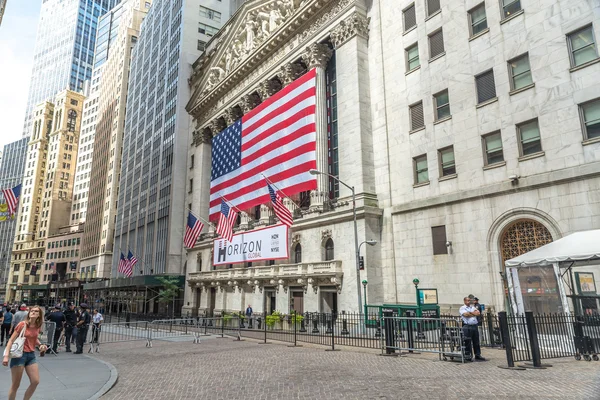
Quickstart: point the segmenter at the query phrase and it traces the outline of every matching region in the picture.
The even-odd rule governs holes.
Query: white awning
[[[520,267],[539,265],[547,265],[560,262],[568,262],[600,260],[600,229],[594,230],[577,232],[555,241],[505,262],[506,267]]]

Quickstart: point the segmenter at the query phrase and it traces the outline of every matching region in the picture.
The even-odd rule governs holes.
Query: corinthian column
[[[315,43],[306,48],[302,55],[302,59],[309,69],[316,68],[316,157],[317,169],[322,172],[328,172],[328,149],[327,126],[326,89],[326,66],[332,54],[332,50],[327,45]],[[325,175],[317,175],[317,190],[311,193],[311,209],[324,210],[328,194],[329,178]]]

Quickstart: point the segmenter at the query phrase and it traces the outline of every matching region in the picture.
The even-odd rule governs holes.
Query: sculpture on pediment
[[[271,9],[269,12],[269,29],[271,33],[276,30],[283,20],[284,19],[280,11],[275,4],[271,4]]]
[[[256,20],[257,16],[253,13],[247,16],[245,24],[246,37],[246,41],[245,48],[246,52],[250,52],[254,48],[255,44],[256,31],[258,27],[258,24]]]
[[[276,3],[280,8],[282,16],[288,19],[294,13],[295,9],[295,7],[294,0],[280,0]],[[302,3],[301,6],[303,5]]]

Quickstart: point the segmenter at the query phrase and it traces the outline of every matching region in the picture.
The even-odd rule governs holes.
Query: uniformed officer
[[[67,309],[64,313],[66,319],[65,328],[65,338],[66,352],[71,352],[70,346],[71,346],[73,331],[77,323],[77,314],[74,307],[74,303],[69,303]]]
[[[87,309],[88,307],[86,303],[80,304],[81,311],[77,321],[77,327],[78,331],[77,336],[77,348],[75,354],[83,354],[83,349],[84,343],[87,336],[88,330],[91,320],[91,318]]]
[[[465,352],[465,358],[467,361],[471,361],[473,352],[471,348],[472,347],[474,351],[476,360],[486,361],[481,355],[481,352],[478,327],[478,317],[480,313],[474,305],[474,297],[463,297],[464,304],[460,309],[460,314],[462,319],[463,325],[462,329],[464,338]]]
[[[55,323],[55,327],[52,344],[52,350],[54,353],[58,353],[58,343],[64,327],[66,320],[65,316],[61,310],[61,304],[56,304],[53,311],[47,315],[46,320]]]

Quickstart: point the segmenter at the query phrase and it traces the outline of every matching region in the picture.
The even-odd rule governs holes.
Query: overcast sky
[[[36,32],[41,4],[41,0],[8,0],[0,29],[0,147],[21,138],[32,66]]]

